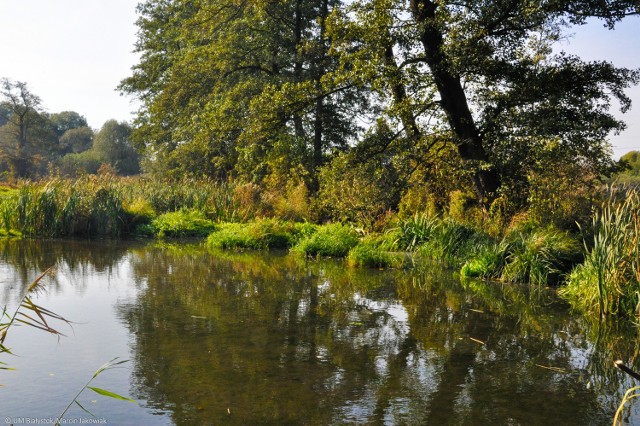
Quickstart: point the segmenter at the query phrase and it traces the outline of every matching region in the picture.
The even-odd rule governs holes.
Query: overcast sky
[[[135,105],[127,98],[120,95],[115,89],[119,82],[130,74],[130,69],[137,61],[137,56],[131,52],[136,39],[135,12],[137,0],[0,0],[0,76],[26,82],[31,91],[41,97],[45,109],[50,112],[75,111],[85,116],[92,127],[99,128],[108,119],[131,120]],[[570,43],[563,44],[563,48],[586,59],[606,59],[619,66],[640,68],[640,18],[634,17],[626,20],[613,31],[605,30],[599,22],[575,29]],[[634,108],[624,116],[629,128],[623,134],[611,138],[616,158],[630,150],[640,150],[640,87],[635,87],[628,92],[634,101]]]

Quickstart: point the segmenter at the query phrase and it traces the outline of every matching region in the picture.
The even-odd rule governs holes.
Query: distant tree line
[[[103,163],[119,174],[126,175],[140,173],[138,155],[130,141],[131,128],[129,124],[109,119],[97,133],[89,127],[85,118],[77,112],[67,111],[56,113],[45,112],[40,98],[29,90],[26,83],[3,78],[0,83],[0,176],[7,178],[36,178],[54,173],[74,176],[83,173],[96,173]]]

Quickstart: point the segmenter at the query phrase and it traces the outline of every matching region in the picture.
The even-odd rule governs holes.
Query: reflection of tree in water
[[[290,257],[249,254],[225,255],[163,247],[137,252],[133,259],[136,278],[147,284],[135,305],[120,305],[119,310],[135,337],[135,392],[160,411],[168,411],[177,424],[228,423],[298,423],[321,424],[346,422],[432,424],[537,424],[554,418],[564,424],[600,424],[611,419],[611,406],[593,388],[590,367],[579,364],[586,359],[579,350],[593,351],[580,322],[565,319],[566,309],[555,304],[534,308],[531,304],[552,301],[547,294],[529,294],[514,287],[498,289],[485,283],[465,284],[434,274],[388,271],[346,270],[340,263],[303,261]],[[615,382],[609,392],[616,394],[619,384]],[[471,341],[470,337],[483,341],[484,345]],[[566,373],[544,367],[562,368]]]
[[[123,258],[127,252],[129,245],[117,242],[64,241],[0,239],[0,266],[2,285],[2,300],[7,303],[20,299],[28,286],[35,278],[48,268],[55,267],[58,271],[71,279],[76,289],[82,291],[88,280],[83,278],[88,277],[95,273],[110,273]],[[55,274],[48,278],[47,290],[56,293],[60,292],[60,283]]]

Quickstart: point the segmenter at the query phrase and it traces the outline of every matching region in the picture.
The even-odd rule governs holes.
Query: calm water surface
[[[86,391],[78,401],[96,416],[95,420],[75,405],[65,416],[71,420],[115,425],[286,424],[388,424],[465,425],[609,424],[625,389],[634,384],[610,366],[619,357],[633,365],[638,351],[636,329],[590,324],[574,316],[550,291],[474,281],[462,282],[434,265],[409,271],[350,270],[338,261],[307,262],[283,254],[210,252],[196,244],[0,241],[0,302],[14,309],[33,277],[54,264],[57,272],[46,281],[47,290],[36,301],[74,322],[72,327],[56,324],[66,336],[59,339],[26,327],[11,328],[6,342],[16,356],[0,356],[16,371],[0,371],[0,424],[7,419],[23,425],[30,419],[49,419],[58,416],[99,366],[115,357],[130,360],[121,368],[102,373],[93,384],[135,399],[136,403],[117,401]],[[626,414],[629,424],[640,424],[640,413],[632,410]]]

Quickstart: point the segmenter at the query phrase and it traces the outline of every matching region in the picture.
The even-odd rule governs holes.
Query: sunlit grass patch
[[[201,212],[196,210],[182,210],[180,211],[165,213],[152,220],[150,224],[139,227],[140,232],[144,234],[148,234],[160,237],[203,237],[209,235],[215,228],[215,224]]]
[[[212,248],[225,249],[285,249],[291,247],[302,235],[313,232],[313,226],[274,219],[259,219],[248,223],[225,223],[220,225],[216,231],[210,234],[207,240],[207,244]]]
[[[351,249],[357,245],[359,241],[359,235],[353,228],[347,225],[336,223],[318,227],[316,232],[300,240],[292,249],[293,252],[309,256],[345,257]]]

